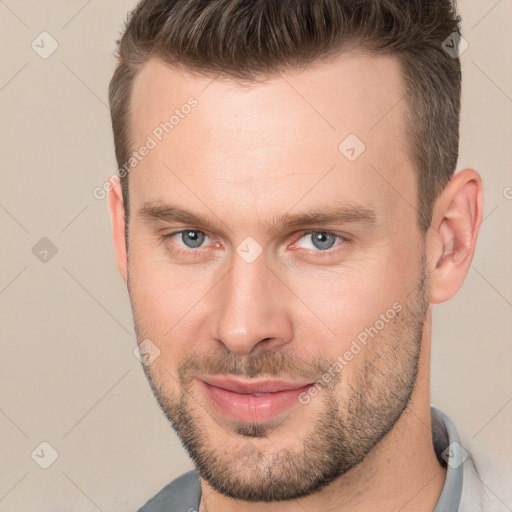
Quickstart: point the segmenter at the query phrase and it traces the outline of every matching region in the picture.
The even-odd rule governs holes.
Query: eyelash
[[[324,250],[302,249],[313,255],[314,253],[315,257],[320,257],[331,256],[338,251],[340,247],[345,245],[345,243],[349,242],[349,238],[333,232],[319,229],[311,229],[306,231],[301,232],[297,241],[303,238],[304,236],[315,233],[320,233],[332,236],[340,239],[342,243],[336,245],[329,249]],[[191,255],[197,255],[202,252],[201,249],[205,249],[205,247],[198,247],[197,249],[185,248],[178,246],[174,246],[172,250],[180,254]],[[162,236],[162,240],[166,241],[176,235],[188,232],[192,232],[201,233],[213,240],[206,232],[195,229],[182,229]]]

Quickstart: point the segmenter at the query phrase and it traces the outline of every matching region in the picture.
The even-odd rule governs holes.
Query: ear
[[[125,233],[125,211],[121,185],[118,176],[113,176],[108,180],[111,185],[108,194],[109,207],[112,223],[112,230],[118,270],[125,283],[127,282],[127,259]]]
[[[431,292],[430,303],[435,304],[444,302],[452,298],[461,287],[469,270],[474,253],[480,225],[482,221],[483,210],[482,201],[482,183],[480,175],[474,169],[465,169],[455,173],[435,203],[431,225],[427,239],[428,249],[431,265]]]

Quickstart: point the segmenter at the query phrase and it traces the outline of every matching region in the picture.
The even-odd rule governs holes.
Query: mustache
[[[305,360],[293,354],[269,350],[241,356],[227,350],[217,353],[200,354],[196,352],[185,359],[178,368],[178,377],[182,383],[186,383],[198,375],[234,375],[239,377],[254,378],[261,376],[308,380],[312,382],[321,377],[332,364],[330,359],[320,356],[314,356],[309,360]]]

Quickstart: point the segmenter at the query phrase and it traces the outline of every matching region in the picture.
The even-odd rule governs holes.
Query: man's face
[[[416,183],[403,116],[406,105],[397,62],[389,57],[365,57],[353,54],[299,73],[288,73],[264,83],[243,86],[233,81],[192,76],[151,60],[136,78],[132,100],[133,150],[147,143],[149,135],[156,144],[129,175],[130,205],[128,285],[139,342],[149,338],[161,353],[145,370],[156,397],[187,448],[202,477],[219,492],[242,500],[265,501],[299,498],[321,488],[362,461],[399,418],[413,391],[429,302],[423,237],[417,226]],[[176,208],[209,219],[208,224],[170,215]],[[168,134],[158,127],[179,109],[178,120]],[[298,216],[339,213],[329,219],[311,218],[291,223]],[[192,96],[197,102],[193,108],[182,108]]]

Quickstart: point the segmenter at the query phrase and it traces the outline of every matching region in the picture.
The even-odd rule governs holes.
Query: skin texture
[[[158,358],[144,368],[157,399],[191,455],[202,478],[201,511],[272,511],[305,510],[432,511],[444,484],[445,470],[438,464],[431,441],[429,379],[432,305],[450,299],[462,285],[472,258],[482,214],[481,179],[472,168],[457,172],[436,202],[430,230],[424,235],[417,226],[416,172],[410,158],[403,113],[406,107],[398,62],[392,57],[371,57],[355,52],[250,86],[175,70],[151,59],[136,78],[132,100],[133,148],[140,148],[158,125],[194,96],[198,104],[131,172],[129,178],[130,199],[129,249],[127,254],[122,195],[117,184],[109,193],[117,266],[128,286],[138,340],[148,339],[161,350]],[[236,374],[242,379],[278,377],[303,383],[314,382],[350,349],[355,338],[395,305],[401,310],[352,358],[308,404],[298,403],[268,422],[240,422],[226,418],[204,394],[197,378],[210,374]],[[372,222],[342,220],[285,227],[271,224],[282,216],[321,210],[329,206],[372,212]],[[212,219],[216,226],[143,217],[143,208],[172,204]],[[349,161],[337,147],[350,134],[356,134],[367,148],[355,161]],[[249,236],[263,251],[249,264],[236,250]],[[315,245],[308,231],[335,233],[330,249]],[[201,247],[191,247],[194,238],[163,237],[180,230],[192,231]]]

